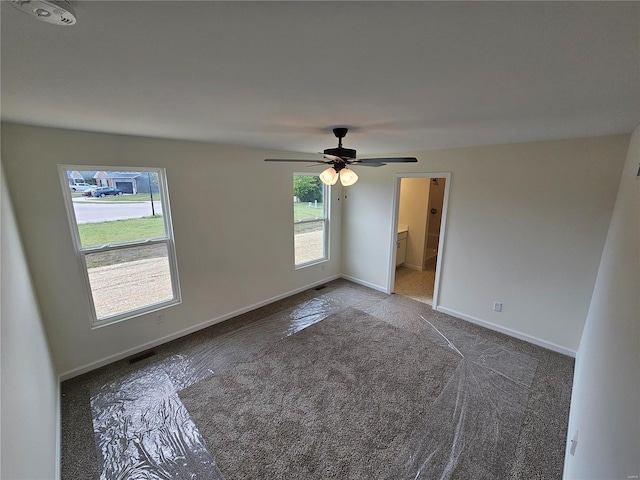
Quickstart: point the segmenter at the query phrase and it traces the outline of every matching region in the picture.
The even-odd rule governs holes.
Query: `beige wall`
[[[220,320],[242,310],[338,275],[340,267],[340,186],[332,190],[330,261],[298,270],[294,269],[293,244],[292,182],[295,164],[264,163],[264,158],[293,156],[289,153],[238,147],[71,131],[2,124],[2,154],[17,216],[43,317],[50,335],[51,346],[58,371],[64,374],[124,355],[199,327],[207,322]],[[90,325],[88,296],[80,267],[75,256],[57,172],[57,164],[105,166],[165,167],[167,175],[183,304],[164,310],[165,322],[157,325],[152,314],[93,330]]]
[[[592,292],[629,138],[625,135],[426,152],[407,152],[418,157],[420,163],[359,170],[361,181],[347,190],[348,196],[338,201],[339,189],[333,191],[331,262],[295,271],[292,260],[291,177],[295,167],[285,164],[266,164],[262,160],[268,156],[283,156],[287,153],[229,146],[77,132],[3,124],[3,156],[9,184],[15,184],[14,203],[46,325],[50,328],[52,347],[59,372],[67,372],[162,340],[341,273],[383,291],[389,283],[392,230],[393,189],[396,173],[451,172],[449,211],[442,263],[439,304],[442,310],[572,352],[577,349]],[[164,324],[157,325],[151,315],[96,330],[90,330],[85,288],[72,248],[56,170],[57,163],[96,165],[158,166],[166,168],[173,214],[183,304],[166,310]],[[504,303],[503,313],[492,312],[494,300]],[[40,188],[20,188],[26,177]]]
[[[585,472],[637,475],[638,434],[631,420],[638,410],[637,287],[637,250],[638,180],[623,180],[610,230],[609,225],[630,136],[625,135],[426,152],[406,152],[418,156],[419,164],[359,170],[360,180],[343,199],[339,187],[332,192],[331,261],[298,271],[293,268],[291,189],[293,169],[289,164],[264,164],[263,157],[293,155],[248,148],[70,131],[2,124],[2,157],[13,200],[13,210],[2,179],[2,477],[52,478],[55,461],[56,380],[42,322],[47,330],[58,373],[75,372],[179,334],[298,289],[342,274],[382,290],[388,285],[393,237],[393,191],[397,173],[452,172],[439,304],[447,311],[571,351],[577,350],[587,313],[589,318],[578,358],[571,427],[582,429],[577,457],[568,459],[568,478],[579,478]],[[102,166],[114,165],[163,167],[167,170],[183,299],[183,304],[165,310],[165,323],[158,325],[151,314],[95,330],[90,329],[87,298],[81,272],[75,258],[56,169],[59,163]],[[638,130],[628,154],[627,172],[637,168]],[[491,312],[493,300],[505,303],[503,313]],[[24,254],[34,278],[32,289]],[[614,391],[615,412],[607,398]],[[16,219],[25,246],[20,245]]]
[[[398,215],[398,224],[404,224],[409,226],[409,231],[407,239],[407,243],[406,256],[404,266],[418,270],[422,270],[424,262],[424,248],[426,239],[427,219],[427,210],[429,199],[430,178],[402,178],[401,182]]]
[[[0,175],[0,224],[1,235],[0,258],[1,269],[0,280],[0,353],[0,384],[1,462],[0,477],[9,480],[50,480],[56,477],[57,453],[58,383],[40,314],[5,181],[4,171]]]
[[[600,137],[424,152],[401,152],[418,157],[419,163],[360,170],[360,182],[350,188],[343,209],[342,253],[342,272],[349,277],[383,290],[389,285],[394,181],[397,172],[451,172],[446,238],[441,247],[443,255],[439,302],[444,311],[534,340],[570,353],[577,350],[594,284],[629,140],[629,135]],[[495,300],[504,303],[502,314],[491,310]]]
[[[571,440],[578,432],[575,455],[571,455],[568,449],[565,459],[565,479],[621,479],[636,478],[640,473],[640,231],[640,180],[636,176],[640,159],[640,126],[632,137],[604,250],[576,362],[568,435]]]

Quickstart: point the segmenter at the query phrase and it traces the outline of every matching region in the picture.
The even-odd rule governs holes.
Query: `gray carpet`
[[[429,306],[398,295],[386,295],[341,279],[321,288],[308,290],[155,348],[157,354],[134,364],[123,360],[62,383],[62,423],[61,476],[62,480],[140,480],[195,479],[278,478],[276,473],[253,474],[254,463],[288,478],[335,478],[510,479],[561,479],[573,369],[573,359],[431,310]],[[211,399],[207,398],[208,382],[220,387]],[[270,407],[268,418],[261,415]]]
[[[308,479],[437,478],[506,478],[510,469],[529,389],[479,362],[477,357],[464,358],[454,351],[431,341],[426,333],[412,332],[394,327],[357,309],[349,308],[301,331],[270,348],[263,354],[200,382],[181,392],[180,397],[226,479]]]

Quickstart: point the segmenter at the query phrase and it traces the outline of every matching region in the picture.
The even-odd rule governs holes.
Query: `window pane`
[[[79,224],[78,229],[83,247],[128,242],[137,240],[165,238],[165,234],[163,218],[161,215],[154,216],[135,218],[124,220],[119,220]]]
[[[294,225],[294,236],[295,264],[297,265],[325,258],[324,247],[324,219],[316,222],[311,222]]]
[[[300,202],[295,202],[294,205],[294,221],[306,220],[307,219],[320,219],[324,217],[324,206],[322,202],[310,202],[306,203]]]
[[[325,215],[323,206],[324,186],[317,175],[294,175],[294,221],[319,218],[324,218]]]
[[[98,320],[140,308],[159,303],[173,300],[173,293],[167,248],[167,244],[159,244],[111,250],[107,252],[91,253],[85,256],[87,268],[96,314]]]
[[[158,172],[80,171],[67,170],[67,177],[71,193],[74,213],[78,227],[82,247],[129,242],[137,240],[167,238],[162,215],[161,197]]]

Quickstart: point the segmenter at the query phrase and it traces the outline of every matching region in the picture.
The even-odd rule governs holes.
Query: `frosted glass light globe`
[[[347,168],[343,168],[340,172],[340,180],[342,185],[344,186],[348,186],[352,185],[356,183],[358,179],[358,177],[355,172]]]
[[[339,177],[338,172],[332,167],[330,167],[323,171],[320,175],[320,179],[324,184],[329,185],[334,185],[337,181]]]

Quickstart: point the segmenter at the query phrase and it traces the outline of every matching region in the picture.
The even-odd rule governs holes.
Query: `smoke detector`
[[[71,3],[67,0],[10,0],[10,3],[19,10],[44,22],[56,25],[66,25],[64,26],[74,25],[76,22],[75,12]]]

